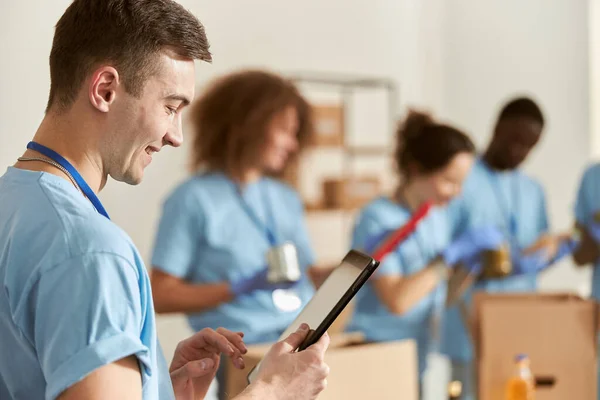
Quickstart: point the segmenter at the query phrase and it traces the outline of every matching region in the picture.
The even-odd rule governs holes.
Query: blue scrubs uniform
[[[377,342],[410,339],[416,340],[418,351],[420,377],[426,368],[426,358],[429,351],[432,337],[431,332],[431,325],[435,310],[442,305],[445,294],[445,285],[441,284],[404,315],[396,315],[391,313],[379,299],[370,280],[356,296],[355,310],[347,329],[347,331],[363,331],[367,340]],[[419,272],[432,262],[448,244],[448,234],[447,219],[444,209],[435,208],[418,226],[415,232],[394,251],[385,257],[372,279],[384,276],[407,276]],[[411,219],[411,211],[387,198],[381,197],[368,204],[360,213],[353,232],[352,247],[362,249],[374,237],[380,236],[383,232],[399,228]]]
[[[594,214],[600,210],[600,164],[595,164],[586,169],[581,180],[577,196],[575,208],[575,218],[578,223],[582,225],[588,225],[594,218]],[[600,259],[594,265],[592,280],[591,297],[597,301],[600,301]],[[600,367],[598,373],[598,380],[600,383]],[[597,398],[600,400],[600,390]]]
[[[264,178],[245,186],[240,195],[234,183],[222,172],[207,172],[192,177],[178,186],[165,201],[154,248],[152,263],[155,268],[192,283],[203,284],[235,280],[241,277],[250,276],[267,266],[265,255],[271,245],[265,227],[272,232],[276,243],[293,242],[297,247],[301,268],[305,269],[315,262],[304,221],[303,206],[295,191],[276,180]],[[209,310],[188,315],[189,324],[196,332],[206,327],[215,328],[222,326],[233,331],[241,331],[245,333],[244,341],[249,344],[275,341],[297,315],[299,311],[281,311],[273,302],[272,291],[260,290],[240,297]],[[304,305],[315,291],[307,276],[303,276],[302,280],[295,288]]]
[[[587,169],[582,177],[577,196],[575,208],[575,215],[576,221],[582,225],[586,225],[594,220],[594,214],[600,210],[600,164],[595,164]],[[591,294],[594,299],[600,300],[600,259],[594,266],[592,282],[592,289]]]
[[[151,290],[146,269],[138,252],[127,234],[98,212],[91,204],[69,181],[48,173],[22,170],[10,167],[0,179],[0,279],[2,286],[0,298],[0,399],[54,399],[94,370],[128,356],[135,355],[139,361],[142,377],[143,399],[173,399],[174,395],[167,366],[157,339]]]
[[[473,167],[463,187],[463,192],[448,208],[452,237],[455,238],[467,230],[484,226],[495,226],[505,233],[508,244],[514,249],[525,249],[534,243],[540,236],[548,231],[548,223],[545,196],[541,185],[520,171],[497,172],[489,168],[480,158]],[[463,365],[470,365],[473,358],[472,344],[466,330],[457,305],[448,309],[444,316],[442,325],[441,350],[454,364],[465,364],[452,369],[464,369],[467,375],[472,376],[472,371]],[[535,273],[502,279],[481,281],[468,290],[463,299],[469,306],[474,289],[489,292],[531,292],[536,290],[537,286]],[[468,377],[454,376],[462,381],[466,388],[465,393],[469,392]]]

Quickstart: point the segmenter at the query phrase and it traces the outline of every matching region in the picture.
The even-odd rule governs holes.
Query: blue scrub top
[[[502,230],[511,246],[522,250],[530,246],[549,229],[544,192],[540,184],[520,171],[497,172],[490,169],[480,158],[474,165],[464,184],[462,193],[449,207],[448,212],[452,237],[455,238],[469,229],[486,226],[494,226]],[[466,362],[472,360],[472,346],[464,326],[458,306],[448,308],[444,316],[442,327],[441,348],[443,353],[447,355],[453,360]],[[526,292],[535,291],[537,286],[535,273],[502,279],[481,281],[468,290],[463,299],[470,305],[473,290],[481,290],[489,292]]]
[[[594,214],[600,210],[600,164],[595,164],[586,169],[581,180],[577,196],[575,208],[575,218],[578,223],[585,226],[594,220]],[[595,299],[600,299],[600,259],[594,265],[592,284],[592,297]]]
[[[157,340],[153,304],[148,275],[140,256],[128,235],[106,218],[97,213],[94,207],[69,181],[48,173],[9,168],[0,180],[0,280],[2,287],[0,294],[0,367],[0,399],[53,399],[97,368],[131,355],[138,357],[142,373],[143,399],[174,399],[168,368]]]
[[[363,331],[367,340],[379,342],[406,339],[415,339],[417,343],[420,375],[424,372],[426,365],[426,357],[429,351],[432,338],[431,329],[432,318],[437,307],[442,307],[445,294],[445,284],[441,283],[435,290],[421,300],[409,311],[403,315],[393,315],[379,299],[371,281],[368,281],[357,294],[355,310],[347,329],[347,331]],[[434,208],[430,213],[418,226],[415,232],[395,250],[383,259],[373,279],[383,276],[406,276],[419,272],[432,262],[448,244],[447,216],[444,209]],[[352,248],[362,249],[373,237],[379,236],[383,232],[399,228],[411,218],[411,211],[387,198],[381,197],[368,204],[360,213],[353,231]]]
[[[315,262],[304,220],[303,206],[296,192],[286,185],[274,179],[263,178],[244,187],[242,200],[233,182],[222,172],[207,172],[192,177],[178,186],[166,199],[155,242],[152,265],[158,269],[192,283],[214,283],[234,280],[252,275],[266,267],[266,253],[271,246],[264,228],[266,225],[273,233],[278,244],[290,241],[296,245],[301,266],[304,270]],[[240,297],[209,310],[188,315],[189,325],[197,331],[207,327],[216,328],[221,326],[231,330],[245,332],[244,341],[250,344],[275,341],[297,315],[299,311],[285,312],[275,307],[272,298],[272,291],[260,290]],[[315,290],[305,274],[296,289],[304,305],[310,298]],[[262,224],[258,224],[248,213],[241,200],[245,202]]]

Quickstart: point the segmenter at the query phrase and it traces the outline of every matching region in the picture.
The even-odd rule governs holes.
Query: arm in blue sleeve
[[[144,325],[144,314],[149,311],[143,306],[137,269],[124,258],[117,255],[102,253],[93,253],[71,259],[43,273],[27,297],[32,299],[31,310],[26,310],[33,313],[33,339],[42,370],[48,383],[46,397],[53,399],[96,369],[134,354],[140,362],[143,383],[153,373],[150,350],[141,340],[141,332]]]
[[[512,260],[513,266],[512,271],[512,275],[518,275],[533,274],[541,272],[567,255],[572,253],[576,247],[571,240],[565,240],[560,243],[556,254],[552,258],[548,258],[545,248],[530,254],[525,255],[518,253],[513,254]],[[536,228],[536,235],[538,238],[549,232],[549,226],[545,194],[542,187],[539,185],[538,190],[537,202],[535,205],[537,211]]]

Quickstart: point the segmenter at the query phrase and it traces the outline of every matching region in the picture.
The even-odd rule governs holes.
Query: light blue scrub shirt
[[[302,270],[315,263],[304,220],[303,206],[296,192],[281,182],[268,178],[263,178],[244,187],[242,199],[233,182],[222,172],[207,172],[192,177],[178,186],[165,201],[155,243],[152,264],[158,269],[192,283],[202,284],[233,281],[243,277],[251,276],[266,267],[266,252],[271,246],[264,228],[270,229],[278,243],[290,241],[296,245]],[[271,290],[258,290],[206,311],[188,315],[189,325],[197,331],[207,327],[216,328],[221,326],[231,330],[245,332],[244,341],[250,344],[276,341],[300,311],[283,312],[274,305]],[[313,295],[313,286],[304,274],[302,280],[295,288],[304,305]],[[260,221],[260,225],[246,212],[243,200]]]
[[[453,239],[469,229],[486,226],[495,226],[504,232],[508,242],[522,250],[533,244],[542,234],[548,231],[548,224],[545,197],[541,185],[520,171],[497,172],[490,169],[482,160],[478,159],[464,184],[462,194],[447,208]],[[471,343],[464,326],[458,306],[448,308],[444,316],[442,325],[441,350],[454,361],[469,362],[473,356]],[[535,291],[537,286],[535,273],[502,279],[481,281],[468,290],[463,299],[470,305],[473,290],[480,290],[490,292],[528,292]]]
[[[600,210],[600,164],[596,164],[591,166],[585,171],[580,184],[577,196],[575,208],[575,217],[577,222],[584,226],[590,223],[594,218],[594,214]],[[592,289],[591,294],[594,299],[600,300],[600,260],[594,264],[592,283]]]
[[[577,222],[582,225],[586,225],[593,221],[595,213],[600,210],[600,164],[596,164],[587,168],[583,175],[578,191],[575,208],[575,217]],[[600,301],[600,260],[595,263],[593,271],[591,297]],[[600,360],[599,358],[598,380],[600,383]],[[600,391],[597,397],[600,400]],[[599,345],[600,343],[600,335],[599,337]]]
[[[10,167],[0,180],[0,300],[0,399],[53,399],[97,368],[131,355],[138,357],[142,373],[143,399],[173,399],[174,395],[167,366],[157,340],[153,304],[148,276],[140,256],[128,235],[105,217],[97,213],[93,206],[69,181],[47,173],[22,170]]]
[[[407,339],[415,339],[418,347],[419,371],[421,375],[426,367],[426,358],[432,342],[431,324],[435,311],[442,307],[445,293],[445,284],[441,283],[437,288],[426,296],[404,315],[395,315],[379,300],[372,282],[368,281],[356,295],[356,306],[351,320],[346,331],[363,331],[367,340],[379,342]],[[432,262],[448,244],[447,217],[443,208],[433,208],[430,213],[417,227],[415,232],[383,259],[375,274],[374,278],[385,276],[408,276],[419,272]],[[379,236],[384,232],[394,230],[404,225],[411,217],[411,212],[406,208],[381,196],[363,208],[354,227],[352,242],[352,248],[362,249],[375,237]]]

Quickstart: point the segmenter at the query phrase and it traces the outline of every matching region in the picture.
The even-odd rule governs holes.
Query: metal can
[[[511,255],[508,244],[503,246],[495,250],[487,250],[483,252],[483,266],[482,277],[489,279],[507,277],[512,271],[512,266]]]
[[[276,283],[297,282],[301,277],[301,273],[298,259],[297,250],[294,244],[290,242],[287,242],[269,249],[266,256],[267,260],[268,270],[267,278],[269,282],[276,284]]]

